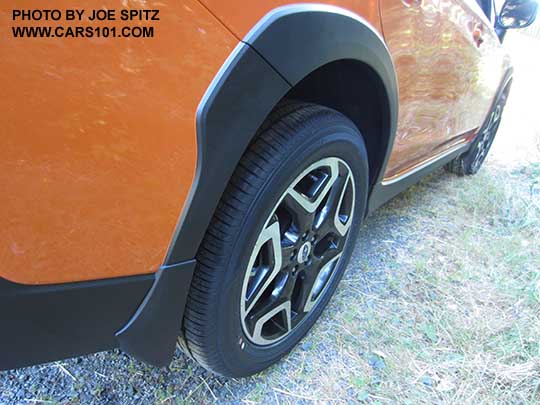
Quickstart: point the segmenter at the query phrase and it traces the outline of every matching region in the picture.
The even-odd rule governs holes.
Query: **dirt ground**
[[[215,377],[190,360],[179,351],[168,369],[156,369],[140,363],[119,351],[114,351],[0,374],[0,403],[98,403],[259,402],[268,403],[324,401],[364,401],[368,403],[460,403],[480,404],[505,403],[540,404],[540,114],[537,100],[540,93],[540,40],[512,33],[505,41],[515,64],[515,80],[499,134],[486,164],[477,176],[460,178],[440,170],[393,200],[368,219],[362,230],[348,270],[334,298],[316,326],[292,353],[271,369],[251,378],[237,380]]]

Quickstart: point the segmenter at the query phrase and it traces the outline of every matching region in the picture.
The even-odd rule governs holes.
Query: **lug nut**
[[[295,250],[294,249],[290,257],[291,259],[291,260],[295,258],[297,254],[297,251]]]

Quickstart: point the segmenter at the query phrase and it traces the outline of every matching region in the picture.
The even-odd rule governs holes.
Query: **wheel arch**
[[[288,97],[297,97],[333,108],[348,116],[362,131],[372,158],[370,169],[374,169],[371,186],[381,180],[390,154],[397,125],[398,103],[397,79],[391,56],[381,35],[365,20],[347,10],[332,6],[313,4],[300,4],[276,8],[261,19],[238,46],[225,63],[201,101],[197,115],[198,158],[196,176],[165,260],[165,265],[172,265],[194,257],[221,196],[240,158],[264,121],[279,102]],[[327,85],[314,92],[313,87],[321,77],[331,78],[332,82],[341,77],[339,95],[333,94],[330,80],[326,80]],[[363,92],[350,108],[356,90]],[[361,108],[367,109],[378,114],[366,114]],[[352,85],[346,86],[343,78],[350,80]]]
[[[285,98],[322,105],[340,112],[352,120],[359,130],[363,137],[367,148],[369,165],[369,185],[371,190],[382,171],[386,153],[391,143],[389,128],[385,128],[385,124],[390,122],[388,101],[385,95],[383,82],[377,74],[368,64],[351,59],[345,59],[329,63],[312,72],[291,89]]]

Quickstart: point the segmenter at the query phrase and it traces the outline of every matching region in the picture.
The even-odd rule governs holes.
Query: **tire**
[[[445,165],[446,170],[459,176],[469,175],[473,175],[477,173],[485,160],[497,133],[508,94],[508,86],[498,99],[489,113],[485,123],[473,141],[471,146],[468,151],[449,162]]]
[[[198,265],[191,285],[183,325],[187,348],[191,356],[207,369],[226,377],[243,377],[259,372],[274,363],[291,350],[313,325],[332,296],[349,260],[366,206],[368,183],[368,158],[363,138],[352,122],[336,111],[313,104],[290,103],[278,107],[269,117],[239,163],[220,201],[197,255]]]

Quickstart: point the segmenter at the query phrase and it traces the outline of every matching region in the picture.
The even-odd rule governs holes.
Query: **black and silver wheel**
[[[314,324],[331,297],[348,262],[360,222],[365,212],[368,180],[367,154],[362,137],[354,125],[338,112],[315,105],[293,103],[282,106],[273,113],[241,160],[219,205],[197,257],[199,264],[191,287],[184,323],[187,347],[196,360],[213,371],[226,376],[246,376],[266,368],[292,349]]]
[[[315,162],[295,178],[281,197],[259,234],[245,272],[240,303],[241,320],[246,337],[255,344],[264,346],[280,341],[300,325],[309,313],[320,301],[336,272],[348,236],[354,213],[355,189],[354,176],[347,164],[337,157],[328,157]]]
[[[468,151],[462,155],[457,157],[446,165],[447,170],[459,175],[471,175],[476,174],[485,160],[497,133],[508,94],[508,89],[501,95],[488,115],[488,117],[479,134],[477,135]]]

